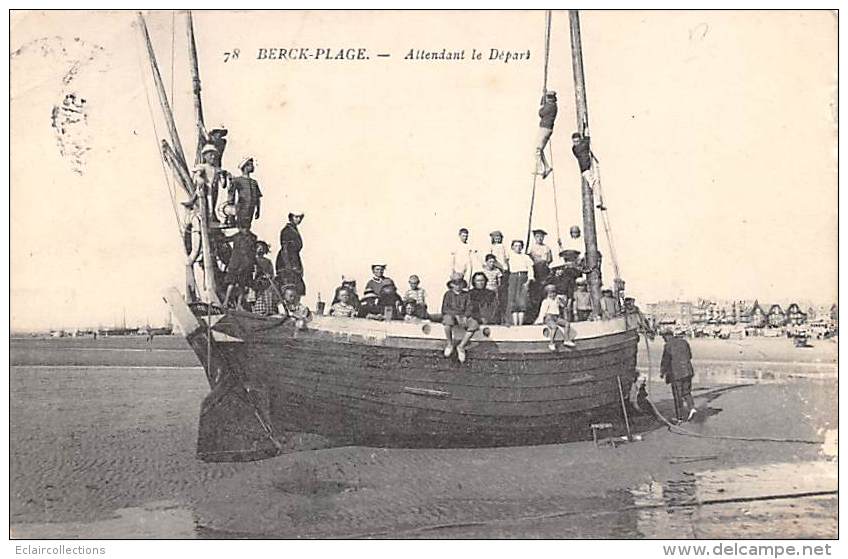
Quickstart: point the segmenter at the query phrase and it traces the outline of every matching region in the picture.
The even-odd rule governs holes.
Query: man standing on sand
[[[671,385],[675,408],[675,415],[678,423],[683,422],[683,404],[690,410],[686,421],[691,420],[697,411],[691,392],[691,385],[694,372],[691,362],[691,349],[686,339],[679,335],[673,335],[671,331],[666,330],[662,335],[665,342],[661,363],[660,372],[661,378],[665,378],[667,384]]]

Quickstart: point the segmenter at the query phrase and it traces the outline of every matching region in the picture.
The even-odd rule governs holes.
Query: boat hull
[[[380,323],[367,320],[318,317],[303,331],[290,322],[233,312],[211,317],[191,313],[197,324],[188,339],[206,370],[212,390],[204,402],[200,420],[199,455],[206,460],[249,459],[271,455],[285,447],[284,432],[306,432],[324,436],[331,444],[429,448],[527,445],[551,443],[588,437],[592,420],[619,421],[623,395],[627,396],[636,377],[637,333],[626,317],[608,321],[576,324],[576,348],[550,351],[544,326],[496,327],[481,329],[472,340],[465,364],[443,356],[444,332],[440,323]]]

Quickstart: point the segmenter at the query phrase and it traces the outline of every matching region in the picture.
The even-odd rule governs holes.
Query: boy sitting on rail
[[[283,302],[281,310],[282,315],[295,321],[295,326],[299,329],[306,329],[306,323],[312,319],[312,314],[309,308],[300,302],[300,296],[295,285],[288,284],[283,287]]]
[[[460,362],[464,363],[466,359],[465,349],[474,333],[479,329],[479,324],[472,316],[472,305],[469,293],[465,290],[467,283],[461,273],[454,272],[447,284],[448,291],[444,294],[441,311],[445,334],[447,342],[444,351],[444,357],[451,357],[455,348]],[[465,333],[458,345],[454,346],[453,329],[454,325],[464,329]]]
[[[410,289],[406,291],[403,297],[405,301],[412,300],[416,303],[417,313],[418,318],[428,318],[426,296],[426,291],[420,287],[420,280],[418,276],[414,274],[410,276],[408,281]]]
[[[351,294],[349,290],[345,288],[339,289],[337,296],[339,300],[331,305],[329,313],[331,316],[349,318],[356,317],[358,312],[355,306],[351,302]]]
[[[575,336],[568,321],[564,316],[567,306],[567,302],[564,296],[557,294],[557,287],[553,284],[546,284],[545,289],[546,297],[542,300],[536,324],[545,324],[548,328],[550,332],[550,342],[548,347],[552,351],[557,351],[555,340],[557,332],[563,333],[563,345],[572,349],[576,345],[573,341]]]

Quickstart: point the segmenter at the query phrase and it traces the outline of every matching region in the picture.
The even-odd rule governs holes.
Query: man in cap
[[[665,378],[666,383],[671,385],[674,402],[676,419],[679,423],[683,421],[684,406],[689,409],[687,420],[691,420],[697,411],[691,392],[692,379],[694,372],[691,362],[691,349],[687,341],[681,336],[672,334],[671,330],[666,329],[662,335],[665,342],[663,353],[661,360],[660,374],[661,378]]]
[[[556,91],[546,91],[543,95],[541,106],[538,113],[540,118],[538,146],[536,150],[537,160],[537,174],[540,164],[542,169],[541,175],[544,180],[553,170],[549,165],[545,156],[544,151],[552,135],[555,120],[558,113]]]
[[[609,320],[620,314],[619,304],[617,298],[615,297],[612,289],[603,289],[602,291],[600,304],[601,308],[601,315],[604,320]]]
[[[207,131],[201,122],[199,125],[199,132],[204,144],[211,144],[216,150],[216,158],[215,165],[220,168],[222,165],[222,157],[227,144],[226,137],[229,131],[222,125],[221,125],[207,132]]]
[[[530,294],[530,307],[528,310],[528,320],[535,320],[535,314],[544,295],[544,287],[550,275],[550,265],[553,261],[552,250],[544,242],[547,233],[542,229],[536,229],[532,231],[534,241],[530,245],[527,252],[533,262],[534,274],[535,282],[532,287]]]
[[[213,145],[207,144],[201,149],[202,162],[193,168],[193,177],[196,190],[191,199],[183,203],[187,207],[192,206],[201,192],[205,192],[211,225],[216,226],[227,218],[224,213],[224,204],[219,208],[217,204],[220,190],[228,190],[228,173],[216,165],[219,153]]]
[[[500,230],[495,230],[490,233],[491,242],[487,256],[491,254],[495,256],[495,266],[502,274],[498,287],[497,293],[499,305],[499,311],[501,314],[503,323],[507,324],[511,323],[511,318],[507,309],[509,277],[509,253],[506,247],[503,243],[504,235]]]
[[[366,288],[360,301],[359,317],[375,320],[385,320],[383,310],[380,306],[379,297],[373,290]]]
[[[300,254],[303,247],[303,241],[298,228],[304,217],[303,212],[296,210],[288,213],[288,222],[280,232],[280,243],[281,247],[276,259],[276,269],[279,280],[283,283],[291,283],[295,288],[299,296],[305,295],[304,269]]]
[[[538,281],[543,281],[547,275],[548,268],[553,261],[552,250],[544,242],[547,235],[546,231],[542,229],[536,229],[532,231],[534,239],[527,251],[534,263],[534,269]]]
[[[236,213],[236,223],[240,226],[243,224],[251,225],[253,219],[259,219],[260,215],[260,206],[262,194],[257,181],[250,176],[255,169],[255,163],[253,157],[247,157],[238,165],[241,172],[241,176],[232,178],[229,191],[229,203],[235,205]]]
[[[474,333],[479,327],[479,323],[473,317],[473,305],[469,294],[465,289],[468,284],[461,274],[454,272],[447,284],[448,290],[444,293],[441,311],[446,339],[446,345],[444,351],[444,357],[451,357],[455,348],[460,362],[464,363],[466,359],[465,349]],[[460,342],[455,345],[453,331],[454,325],[462,328],[465,332]]]
[[[554,282],[558,287],[559,292],[566,297],[567,303],[567,316],[571,321],[574,317],[574,301],[577,282],[578,278],[582,278],[586,271],[583,266],[580,256],[580,252],[576,250],[566,249],[559,253],[563,263],[554,271]]]
[[[648,321],[640,309],[635,303],[635,299],[632,297],[624,297],[624,313],[628,318],[628,322],[631,320],[635,320],[639,332],[644,334],[648,339],[653,340],[655,337],[656,333],[654,329],[648,322]]]

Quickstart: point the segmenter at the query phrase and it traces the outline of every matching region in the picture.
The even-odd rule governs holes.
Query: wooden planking
[[[332,353],[322,358],[303,352],[290,352],[284,358],[276,348],[254,346],[249,359],[243,357],[239,360],[244,364],[244,369],[262,377],[271,382],[276,375],[291,371],[309,370],[368,385],[394,381],[432,385],[436,389],[450,389],[467,387],[479,389],[494,388],[517,389],[528,388],[569,387],[594,380],[596,376],[607,377],[617,374],[632,374],[635,368],[635,347],[604,355],[596,361],[586,360],[584,369],[553,372],[542,375],[519,372],[510,375],[478,373],[458,364],[450,369],[421,370],[417,368],[396,366],[390,368],[357,366],[357,361],[341,358]],[[449,366],[443,356],[438,362],[444,367]]]
[[[506,385],[462,382],[465,376],[462,372],[450,375],[443,375],[437,379],[425,379],[413,374],[405,375],[390,371],[375,370],[372,375],[364,369],[344,371],[323,366],[307,360],[291,361],[267,382],[274,383],[274,378],[283,377],[300,381],[307,387],[325,384],[381,393],[392,393],[406,386],[416,386],[426,389],[450,392],[454,398],[488,401],[542,401],[579,398],[592,384],[614,380],[617,375],[633,378],[633,359],[623,354],[620,359],[574,374],[561,375],[562,380],[527,386],[519,384],[520,377],[516,376],[516,382],[512,385]],[[500,376],[480,379],[499,381]]]
[[[279,360],[281,364],[299,356],[323,363],[338,363],[345,367],[360,367],[374,369],[389,369],[398,368],[454,374],[458,372],[490,374],[515,374],[519,373],[542,374],[557,372],[577,371],[589,367],[604,355],[627,349],[635,354],[636,336],[620,338],[613,344],[590,351],[578,350],[554,353],[546,349],[544,354],[533,355],[521,354],[500,355],[496,358],[482,357],[475,354],[473,350],[469,351],[467,362],[462,366],[453,359],[445,359],[440,351],[360,346],[351,344],[284,339],[258,343],[246,344],[243,348],[245,361],[258,350],[278,352],[271,358]]]
[[[338,401],[316,398],[305,399],[299,394],[284,394],[274,400],[273,407],[277,415],[273,418],[282,426],[330,435],[340,434],[359,439],[380,437],[412,439],[436,435],[452,439],[485,438],[501,439],[508,438],[517,439],[514,444],[532,444],[553,439],[563,440],[561,434],[576,427],[588,433],[588,422],[583,423],[581,418],[595,413],[608,420],[617,419],[620,412],[617,402],[587,410],[532,417],[503,417],[473,416],[435,411],[398,408],[392,415],[362,406],[350,406]]]
[[[584,410],[612,403],[619,399],[617,384],[614,380],[596,384],[593,390],[573,398],[539,402],[497,402],[451,398],[445,399],[425,398],[399,390],[388,392],[372,389],[325,384],[313,387],[304,386],[303,382],[282,375],[273,386],[285,392],[298,393],[307,398],[322,398],[337,399],[349,406],[371,409],[379,409],[390,415],[393,408],[406,408],[455,414],[497,417],[516,416],[533,417]],[[623,379],[623,383],[629,379]]]

